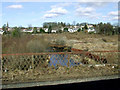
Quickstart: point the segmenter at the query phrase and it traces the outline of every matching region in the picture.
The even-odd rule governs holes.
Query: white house
[[[61,30],[64,31],[64,28],[62,26]]]
[[[84,25],[81,25],[80,27],[81,31],[83,27],[84,29]]]
[[[68,31],[72,33],[75,32],[77,32],[78,28],[72,28],[74,29],[69,28]]]
[[[3,35],[4,32],[1,28],[0,30],[0,34]]]
[[[23,29],[22,32],[32,33],[33,31],[33,29]]]
[[[57,32],[57,30],[53,30],[50,32],[55,33]]]
[[[81,26],[74,26],[74,28],[79,28]]]
[[[92,32],[96,33],[96,30],[94,28],[90,28],[86,31],[88,31],[88,33]]]
[[[87,26],[88,28],[92,28],[94,26],[92,24],[88,24]]]
[[[68,30],[69,32],[73,32],[73,29],[69,28]]]
[[[44,28],[44,31],[47,32],[48,32],[48,28]]]

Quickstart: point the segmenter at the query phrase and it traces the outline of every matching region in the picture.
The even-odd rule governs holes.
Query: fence
[[[7,83],[26,82],[40,81],[53,80],[58,80],[62,78],[63,79],[74,77],[83,77],[89,75],[93,76],[96,75],[99,73],[101,73],[98,75],[101,75],[108,74],[109,71],[109,74],[113,74],[117,73],[117,71],[118,67],[112,64],[117,64],[119,59],[118,57],[119,51],[103,51],[105,52],[99,51],[90,51],[92,52],[84,51],[72,48],[72,52],[59,52],[41,53],[33,53],[15,54],[2,54],[2,72],[3,78],[2,76],[3,82],[3,83]],[[90,66],[97,65],[102,65],[106,66],[105,65],[109,64],[109,69],[107,72],[107,69],[102,67],[102,70],[100,70],[101,66],[97,71],[94,67],[94,70],[90,68]],[[110,65],[111,65],[117,68],[116,69],[111,71],[111,69],[114,67],[110,67]],[[97,74],[95,74],[95,69],[97,73]],[[104,71],[105,69],[106,69],[106,71]],[[85,71],[86,69],[86,73]],[[94,72],[94,75],[93,73]]]

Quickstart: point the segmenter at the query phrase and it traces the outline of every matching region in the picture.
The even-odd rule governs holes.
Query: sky
[[[40,27],[42,26],[44,22],[63,22],[73,24],[73,22],[77,23],[81,23],[85,22],[95,24],[97,24],[101,22],[105,23],[109,22],[112,24],[114,24],[118,22],[118,11],[119,13],[118,6],[118,2],[3,2],[1,3],[2,9],[0,13],[0,15],[2,18],[2,23],[0,23],[0,27],[1,27],[8,22],[10,27],[19,26],[27,27],[30,25],[34,27]]]

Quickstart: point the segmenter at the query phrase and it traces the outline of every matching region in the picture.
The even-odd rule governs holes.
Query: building
[[[44,31],[47,32],[48,32],[48,28],[44,28]]]
[[[87,26],[88,28],[92,28],[94,26],[92,24],[88,24]]]
[[[15,30],[11,27],[9,27],[8,30],[10,32]]]
[[[33,32],[33,29],[22,29],[22,32],[31,33]]]
[[[50,32],[55,33],[57,32],[57,30],[53,30]]]
[[[69,28],[68,31],[72,33],[77,32],[78,28]]]
[[[4,31],[3,32],[2,28],[0,28],[0,35],[3,35]]]
[[[87,32],[90,33],[92,33],[90,32],[96,33],[96,30],[92,27],[88,29]]]

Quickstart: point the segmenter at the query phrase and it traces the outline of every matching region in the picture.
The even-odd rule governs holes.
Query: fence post
[[[69,55],[71,54],[65,54],[68,55],[68,61],[67,65],[69,68],[70,64],[70,56]]]
[[[34,55],[32,55],[32,69],[34,69]]]

